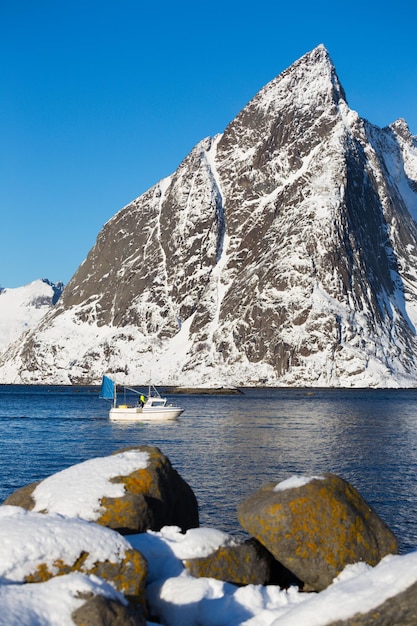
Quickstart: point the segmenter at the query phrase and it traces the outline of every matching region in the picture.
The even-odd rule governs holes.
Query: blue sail
[[[102,380],[102,384],[99,398],[112,400],[114,399],[115,387],[114,383],[109,377],[105,376],[103,376]]]

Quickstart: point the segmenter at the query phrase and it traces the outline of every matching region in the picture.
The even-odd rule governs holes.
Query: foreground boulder
[[[0,508],[0,535],[3,539],[0,555],[0,579],[6,584],[21,583],[42,583],[52,578],[75,572],[97,576],[110,583],[121,593],[135,602],[145,605],[145,586],[147,570],[146,560],[119,534],[109,529],[78,519],[71,519],[56,515],[47,515],[26,511],[19,507],[5,506]]]
[[[351,485],[337,476],[329,474],[318,477],[294,477],[276,485],[268,484],[247,498],[238,508],[238,519],[243,528],[257,539],[287,568],[306,584],[304,588],[319,591],[327,587],[346,565],[361,561],[375,566],[385,555],[398,552],[397,541],[392,532]]]
[[[141,446],[118,451],[109,456],[92,459],[70,467],[49,477],[44,480],[22,488],[10,495],[3,504],[20,506],[26,509],[46,513],[58,513],[71,517],[79,517],[113,529],[123,534],[139,533],[148,530],[159,530],[166,525],[178,526],[184,531],[199,525],[198,504],[193,491],[172,466],[169,460],[157,447],[147,446]]]

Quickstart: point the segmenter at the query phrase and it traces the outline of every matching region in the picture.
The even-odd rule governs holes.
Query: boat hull
[[[167,406],[169,407],[125,407],[112,407],[109,414],[110,420],[129,421],[143,421],[150,422],[175,420],[183,413],[183,409],[179,407]]]

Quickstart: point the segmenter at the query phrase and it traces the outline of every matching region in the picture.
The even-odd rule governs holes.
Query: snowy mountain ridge
[[[417,354],[417,142],[402,119],[381,130],[351,110],[325,46],[318,46],[265,86],[230,123],[222,134],[199,142],[174,172],[120,211],[103,226],[96,243],[67,286],[57,306],[0,359],[0,382],[98,383],[103,373],[112,373],[119,383],[142,384],[151,378],[155,384],[205,385],[271,385],[373,387],[416,386],[414,367]]]
[[[40,320],[57,302],[63,290],[63,284],[59,282],[55,284],[46,279],[38,279],[25,286],[11,289],[7,288],[0,289],[0,354],[6,350],[7,346],[17,340],[26,331],[37,324]]]

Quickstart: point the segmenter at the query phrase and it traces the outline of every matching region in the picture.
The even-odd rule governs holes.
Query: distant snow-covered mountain
[[[323,46],[316,47],[264,87],[218,137],[201,140],[174,172],[116,214],[102,229],[93,248],[68,285],[57,305],[0,360],[0,382],[98,383],[103,372],[112,373],[119,383],[141,384],[151,378],[158,384],[209,385],[374,386],[415,386],[417,350],[417,142],[402,119],[382,129],[359,117],[349,106],[330,57]]]
[[[34,281],[27,285],[17,288],[0,288],[0,354],[5,351],[8,346],[19,338],[23,333],[37,324],[41,319],[57,302],[63,290],[63,285],[61,282],[54,284],[46,279]]]

